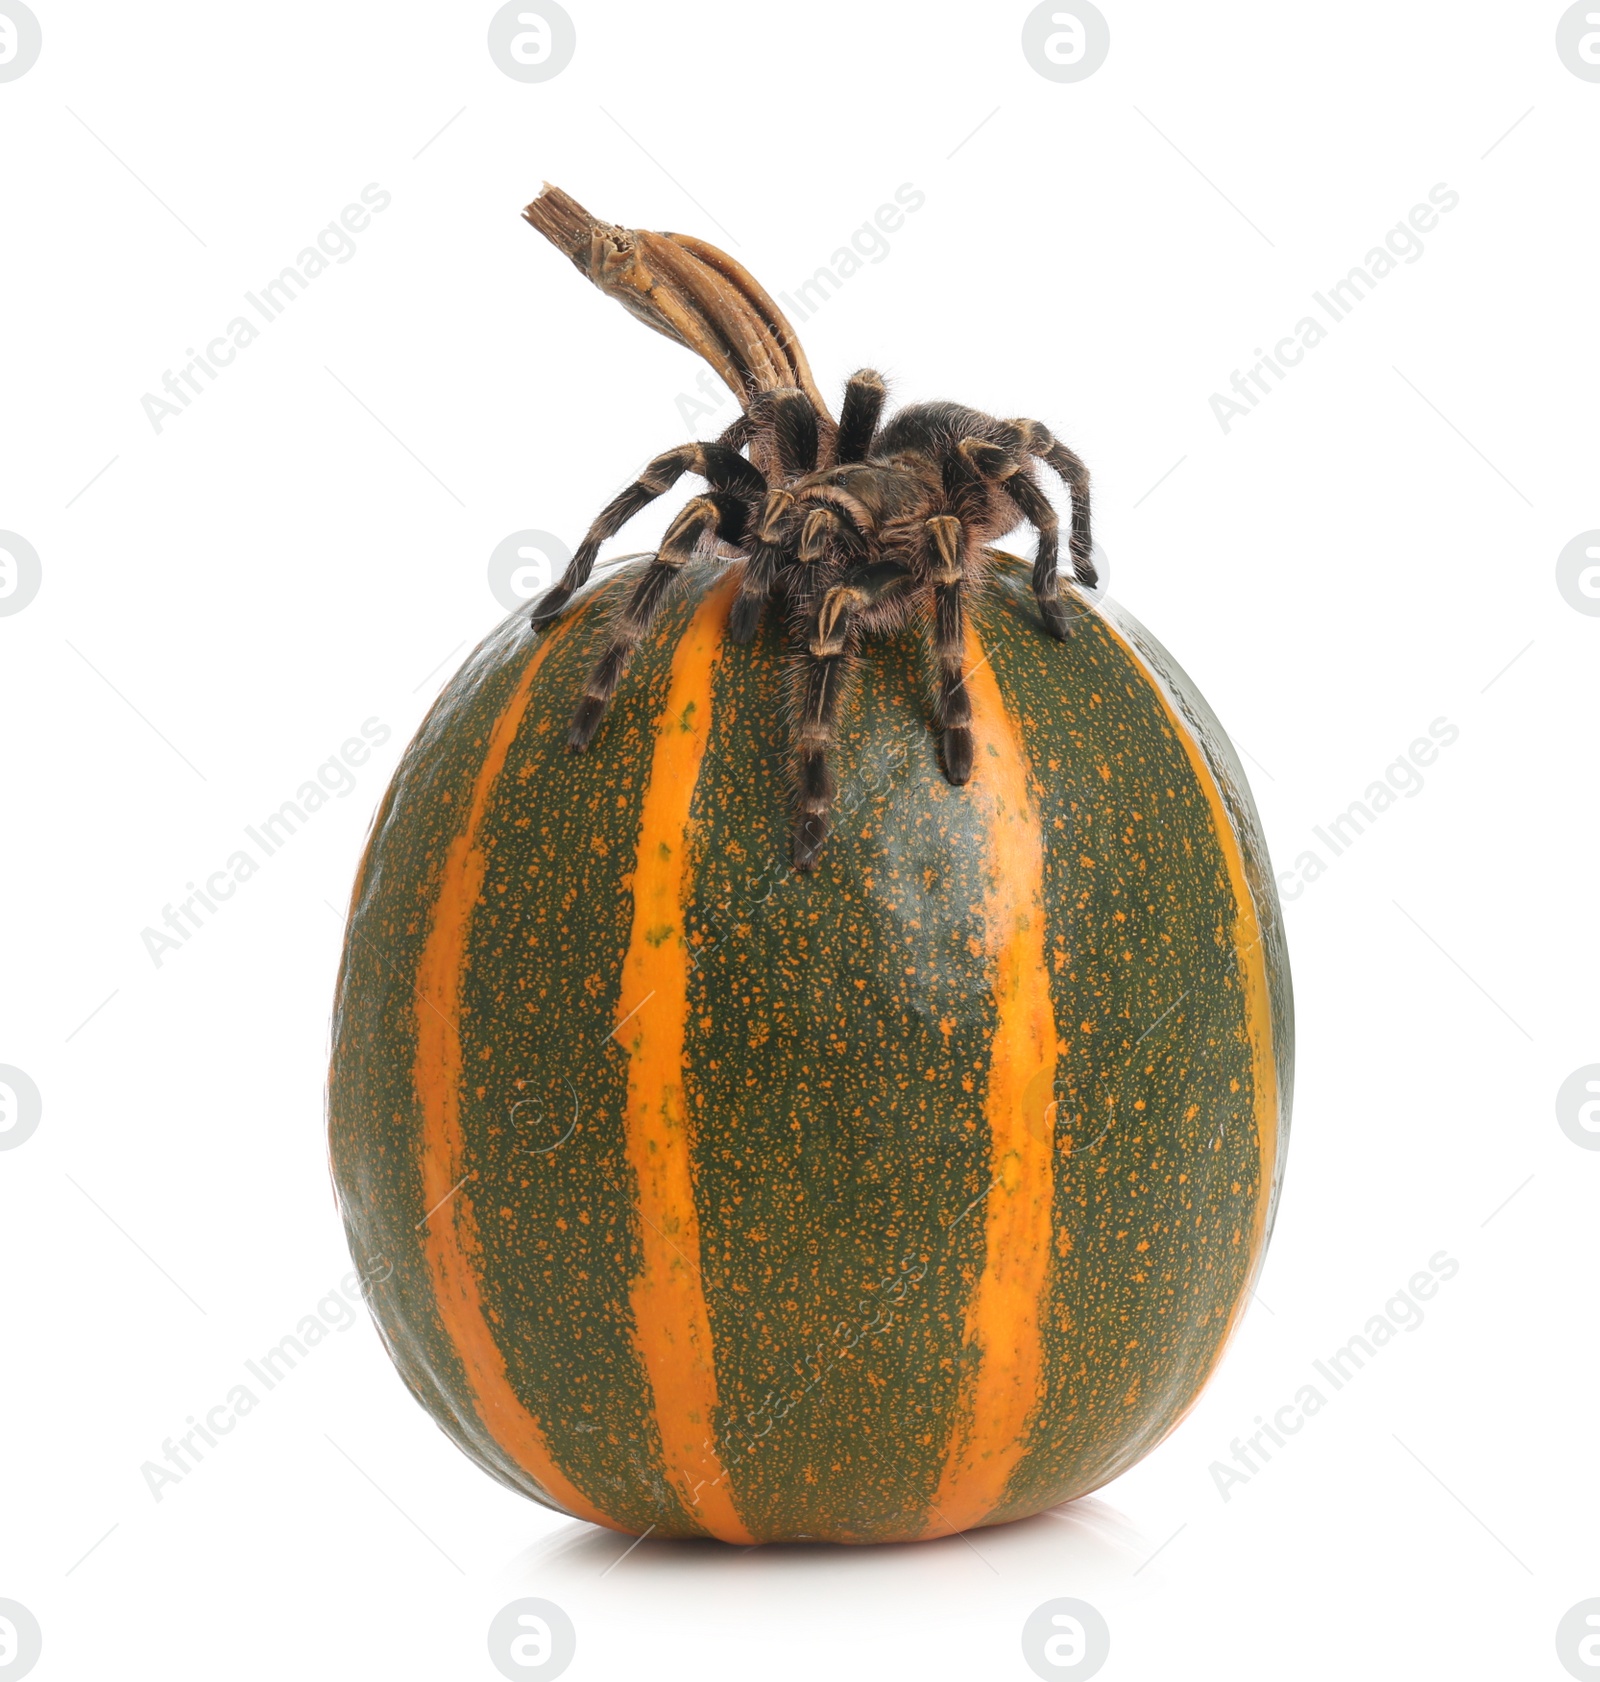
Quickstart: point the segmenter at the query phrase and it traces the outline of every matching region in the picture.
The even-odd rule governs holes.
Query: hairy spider
[[[1069,550],[1075,579],[1093,589],[1089,475],[1081,461],[1036,420],[1000,420],[948,401],[917,404],[899,411],[879,429],[887,390],[880,375],[864,368],[848,380],[837,424],[831,418],[781,312],[746,272],[722,252],[685,236],[640,233],[600,223],[557,189],[548,188],[524,214],[598,284],[648,323],[707,357],[744,401],[745,413],[715,442],[688,442],[660,455],[595,518],[563,575],[532,609],[535,625],[550,623],[588,579],[602,544],[689,471],[706,482],[672,522],[630,597],[613,618],[610,638],[589,679],[568,736],[574,751],[591,743],[628,662],[669,596],[677,574],[697,552],[744,565],[730,620],[732,639],[748,643],[770,598],[780,605],[795,648],[793,727],[798,803],[793,860],[799,870],[812,870],[827,834],[836,785],[829,762],[844,690],[863,638],[916,622],[929,637],[937,680],[935,709],[946,779],[964,785],[973,771],[972,711],[962,672],[964,598],[983,582],[986,546],[1024,521],[1038,532],[1032,583],[1046,633],[1061,640],[1069,627],[1060,589],[1058,520],[1036,477],[1035,462],[1047,464],[1068,487],[1072,512]]]

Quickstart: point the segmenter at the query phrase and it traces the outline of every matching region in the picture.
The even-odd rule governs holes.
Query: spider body
[[[597,516],[560,581],[536,604],[534,623],[549,623],[587,581],[602,544],[689,471],[706,485],[673,519],[652,562],[613,623],[610,640],[590,676],[569,733],[569,746],[580,752],[593,739],[634,649],[648,632],[681,569],[696,552],[742,562],[744,570],[729,622],[734,641],[749,642],[769,601],[782,612],[795,655],[792,700],[796,796],[795,865],[810,871],[827,834],[837,788],[830,761],[841,708],[864,639],[915,624],[925,631],[931,656],[934,719],[941,732],[945,776],[964,785],[972,768],[971,708],[963,678],[964,601],[984,580],[986,546],[1024,522],[1039,537],[1032,582],[1044,633],[1061,640],[1069,626],[1058,567],[1060,534],[1055,514],[1036,477],[1040,462],[1060,476],[1072,499],[1070,554],[1076,582],[1093,588],[1089,479],[1081,461],[1036,420],[1001,420],[949,401],[910,405],[879,428],[887,390],[879,374],[863,369],[848,381],[837,425],[797,386],[764,391],[718,441],[682,445],[659,456]]]

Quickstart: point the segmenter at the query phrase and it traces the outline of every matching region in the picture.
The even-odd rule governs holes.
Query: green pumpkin
[[[739,1541],[900,1541],[1016,1519],[1105,1484],[1155,1447],[1190,1407],[1239,1321],[1269,1236],[1288,1130],[1293,1015],[1280,911],[1247,782],[1218,723],[1173,659],[1125,612],[1076,593],[1066,642],[1042,634],[1024,563],[1000,555],[966,626],[977,752],[968,786],[945,782],[928,716],[926,658],[915,632],[874,641],[840,725],[836,827],[812,875],[790,867],[785,648],[771,622],[749,646],[725,635],[736,569],[696,562],[636,654],[592,746],[570,754],[566,726],[635,562],[587,593],[548,631],[508,617],[450,682],[407,751],[377,817],[354,893],[335,1016],[329,1131],[339,1205],[382,1332],[405,1382],[453,1440],[495,1478],[552,1507],[626,1532]]]

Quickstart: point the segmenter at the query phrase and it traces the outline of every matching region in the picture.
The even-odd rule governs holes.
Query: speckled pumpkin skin
[[[1245,778],[1220,727],[1171,658],[1121,610],[1084,599],[1066,644],[1042,634],[1022,563],[1006,556],[969,612],[968,659],[978,747],[972,783],[951,788],[940,773],[924,649],[914,633],[872,644],[841,722],[838,822],[813,876],[790,869],[784,652],[771,623],[749,647],[723,635],[733,572],[697,563],[639,651],[589,752],[569,754],[564,731],[612,607],[638,572],[625,566],[540,635],[514,614],[483,643],[443,693],[403,759],[375,823],[354,895],[335,1011],[329,1134],[339,1204],[385,1340],[407,1385],[454,1441],[492,1475],[539,1501],[627,1532],[749,1540],[902,1540],[1015,1519],[1098,1487],[1148,1453],[1190,1407],[1238,1320],[1270,1233],[1287,1134],[1292,1062],[1291,994],[1279,907]]]

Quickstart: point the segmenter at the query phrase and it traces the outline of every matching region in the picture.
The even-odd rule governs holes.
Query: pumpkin
[[[564,1513],[628,1533],[752,1541],[907,1541],[1016,1519],[1097,1488],[1147,1454],[1184,1417],[1238,1325],[1271,1230],[1287,1135],[1293,1017],[1283,929],[1259,824],[1238,759],[1205,702],[1161,644],[1120,608],[1075,590],[1067,640],[1041,636],[1027,563],[999,552],[964,624],[977,756],[966,787],[946,782],[928,717],[925,653],[909,633],[877,643],[841,721],[835,832],[809,874],[790,864],[785,647],[773,614],[748,645],[726,634],[739,569],[705,558],[686,567],[586,753],[567,751],[571,706],[644,559],[615,570],[545,630],[509,615],[447,685],[404,755],[376,818],[354,890],[336,1000],[329,1093],[331,1162],[343,1221],[387,1349],[416,1398],[463,1451],[504,1484]]]

